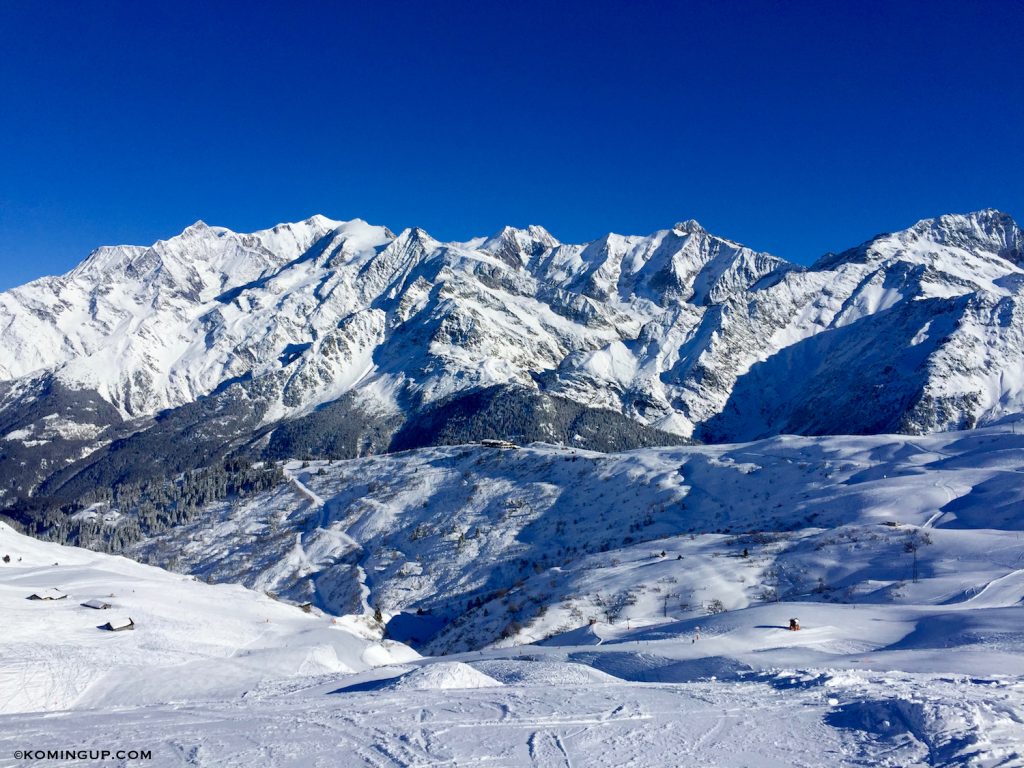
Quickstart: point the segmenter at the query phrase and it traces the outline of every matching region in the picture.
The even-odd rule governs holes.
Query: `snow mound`
[[[681,683],[702,680],[735,680],[750,672],[752,667],[735,659],[718,656],[679,660],[644,651],[639,652],[582,653],[569,657],[582,664],[593,665],[594,671],[613,680],[650,683]]]
[[[593,625],[585,625],[569,631],[557,634],[540,641],[537,645],[557,647],[566,647],[600,645],[603,641]]]
[[[619,679],[587,665],[571,662],[534,661],[528,660],[506,659],[478,662],[474,662],[474,667],[506,685],[559,686],[621,683]]]
[[[440,690],[496,687],[503,686],[501,682],[466,664],[459,662],[440,662],[418,668],[401,676],[386,687],[391,690]]]

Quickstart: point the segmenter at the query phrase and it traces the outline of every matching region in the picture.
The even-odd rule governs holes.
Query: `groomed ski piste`
[[[150,749],[148,765],[243,766],[874,766],[1024,766],[1024,434],[1019,423],[922,437],[780,437],[748,444],[649,449],[605,456],[539,444],[508,452],[460,445],[343,462],[288,465],[288,487],[212,511],[209,520],[170,531],[140,554],[156,560],[174,550],[185,576],[116,557],[38,541],[0,527],[0,608],[0,765],[55,765],[61,761],[13,759],[16,749]],[[457,599],[460,618],[416,650],[383,637],[371,607],[385,605],[384,624],[422,608],[438,617]],[[607,551],[576,550],[560,560],[510,573],[508,593],[469,609],[462,598],[482,573],[498,585],[509,563],[596,537],[615,538]],[[349,616],[333,616],[322,607],[343,596],[359,607]],[[133,631],[107,632],[96,627],[121,616],[133,619]],[[352,489],[354,477],[379,477],[390,489]],[[271,515],[277,533],[258,545],[253,533]],[[67,599],[27,600],[30,593],[56,587]],[[314,608],[308,614],[295,606],[308,582]],[[638,524],[636,511],[662,507],[652,524]],[[490,621],[498,614],[503,627],[513,615],[523,619],[500,635]],[[97,597],[112,605],[103,611],[80,605]],[[481,537],[471,532],[485,518],[491,524]],[[502,501],[509,492],[524,502],[510,507]]]

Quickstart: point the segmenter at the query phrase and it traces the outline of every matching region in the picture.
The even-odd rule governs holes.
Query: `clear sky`
[[[418,224],[440,239],[465,239],[511,225],[543,224],[563,241],[586,241],[607,232],[646,233],[692,217],[716,233],[803,263],[931,215],[993,207],[1024,217],[1024,2],[655,2],[385,2],[90,2],[0,2],[0,289],[69,268],[100,244],[145,243],[173,235],[197,219],[247,232],[318,213],[341,219],[359,217],[396,229]]]

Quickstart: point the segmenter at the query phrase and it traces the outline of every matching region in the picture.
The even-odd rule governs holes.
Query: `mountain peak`
[[[191,237],[205,237],[217,230],[222,232],[227,231],[222,228],[215,228],[210,226],[204,221],[200,219],[183,229],[179,235],[169,238],[165,242],[176,240],[180,238],[187,239]]]
[[[557,247],[560,243],[543,227],[536,225],[530,225],[524,229],[518,229],[510,226],[506,226],[486,240],[479,249],[498,256],[513,265],[525,263],[531,257],[538,255],[547,249]]]
[[[991,208],[961,214],[947,214],[920,220],[907,229],[879,234],[856,247],[837,254],[826,254],[813,265],[811,269],[832,269],[845,262],[861,262],[896,258],[915,261],[938,248],[949,248],[976,254],[993,254],[1018,265],[1024,263],[1024,233],[1010,214]]]
[[[989,228],[993,226],[1006,226],[1014,223],[1012,217],[1002,211],[990,208],[964,213],[949,213],[919,220],[905,231],[912,232],[922,232],[946,230],[951,231],[981,228]]]
[[[685,234],[707,234],[707,230],[697,221],[694,219],[689,219],[684,221],[678,222],[672,228]]]
[[[919,221],[907,231],[896,235],[903,240],[928,240],[939,244],[973,251],[977,250],[990,252],[1019,265],[1024,257],[1024,233],[1013,218],[1007,213],[990,208],[963,214],[945,214],[936,218]]]
[[[507,240],[511,239],[520,240],[534,240],[550,245],[556,245],[560,243],[542,226],[530,224],[525,228],[518,228],[510,226],[505,226],[491,237],[487,239],[487,243],[503,239]]]
[[[423,248],[428,249],[434,247],[439,242],[434,238],[425,230],[417,226],[409,228],[405,229],[396,236],[395,242],[404,246],[414,245],[418,245]]]
[[[314,214],[305,220],[303,223],[309,224],[326,228],[334,228],[342,223],[329,218],[321,214]],[[354,222],[362,221],[355,218]]]

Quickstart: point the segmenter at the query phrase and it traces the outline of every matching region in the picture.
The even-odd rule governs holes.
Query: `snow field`
[[[348,673],[379,664],[414,658],[416,654],[400,644],[373,639],[351,619],[333,625],[329,617],[312,615],[237,585],[212,585],[121,558],[33,540],[0,523],[0,555],[10,555],[11,563],[0,563],[0,610],[5,628],[0,638],[0,712],[67,709],[72,707],[119,706],[239,695],[262,680],[321,673]],[[34,590],[56,586],[69,596],[56,602],[25,600]],[[124,632],[104,632],[97,628],[113,618],[132,617],[137,629]],[[113,606],[107,610],[93,610],[79,604],[97,596]]]
[[[0,764],[17,744],[98,746],[114,742],[154,748],[156,765],[391,766],[483,763],[497,765],[1024,766],[1024,604],[1024,523],[1020,503],[1024,440],[1010,425],[927,437],[777,438],[746,444],[646,450],[606,456],[539,444],[511,452],[459,445],[335,463],[288,464],[289,484],[241,503],[216,507],[203,525],[182,526],[135,552],[215,580],[238,581],[347,615],[336,624],[238,586],[210,585],[125,560],[42,543],[0,528],[0,546],[18,557],[0,568],[0,601],[14,628],[1,638],[6,715],[0,716]],[[139,626],[135,632],[103,633],[94,627],[114,612],[128,612]],[[426,658],[381,636],[375,609],[389,626],[400,626]],[[25,593],[57,586],[72,596],[54,603],[25,601]],[[112,592],[115,609],[93,612],[76,604]],[[799,633],[785,628],[794,616],[802,621]]]

